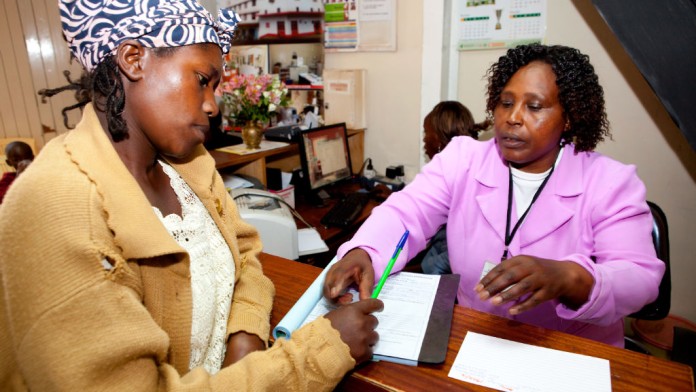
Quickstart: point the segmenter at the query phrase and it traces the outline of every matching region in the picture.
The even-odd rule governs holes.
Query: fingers
[[[515,315],[533,308],[539,304],[554,297],[549,288],[555,284],[549,280],[544,267],[536,258],[525,256],[517,256],[502,262],[489,271],[481,280],[475,288],[480,300],[490,300],[491,304],[498,306],[520,300],[508,310],[511,315]]]
[[[519,304],[512,306],[509,310],[510,315],[516,315],[531,309],[535,307],[541,303],[549,299],[543,290],[538,290],[535,292],[525,300]]]
[[[365,300],[370,299],[373,291],[374,281],[374,274],[373,272],[368,276],[362,276],[359,282],[358,291],[359,289],[359,296],[360,300]],[[363,274],[366,275],[368,274]]]
[[[374,312],[381,312],[384,307],[384,303],[378,299],[368,298],[360,301],[355,304],[360,310],[366,314],[370,314]]]
[[[501,291],[493,295],[490,300],[493,305],[501,305],[509,302],[518,300],[524,296],[537,291],[540,289],[537,282],[528,277],[514,284],[508,286]]]
[[[502,305],[515,301],[519,302],[510,307],[509,313],[515,315],[531,309],[548,300],[557,299],[566,306],[576,309],[586,302],[594,282],[593,276],[582,267],[570,261],[544,259],[525,255],[519,255],[504,261],[490,270],[474,288],[481,300],[490,300],[493,305]]]
[[[478,293],[480,299],[484,301],[492,297],[498,297],[497,301],[503,300],[502,303],[510,299],[512,293],[502,296],[501,293],[511,290],[515,284],[525,277],[527,273],[519,268],[508,260],[506,260],[495,267],[484,276],[474,290]]]
[[[348,278],[341,267],[342,260],[341,260],[330,268],[325,278],[323,289],[323,296],[330,300],[335,300],[344,294],[346,289],[350,283],[346,283]]]
[[[352,357],[359,363],[369,360],[372,356],[373,352],[373,347],[379,339],[379,335],[375,330],[378,324],[378,319],[371,313],[383,310],[383,305],[382,301],[375,299],[369,299],[344,306],[343,306],[325,315],[330,321],[333,327],[339,331],[342,341],[348,345]]]
[[[325,297],[332,301],[340,300],[345,293],[347,288],[354,283],[358,284],[361,299],[365,299],[370,297],[374,280],[374,272],[369,255],[364,251],[360,249],[354,249],[348,253],[328,271],[324,284],[323,291]]]

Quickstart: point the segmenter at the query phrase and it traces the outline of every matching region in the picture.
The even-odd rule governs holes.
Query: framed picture
[[[269,73],[269,50],[268,45],[232,45],[229,52],[224,56],[225,64],[225,76],[230,76],[236,74],[245,74],[260,75]]]

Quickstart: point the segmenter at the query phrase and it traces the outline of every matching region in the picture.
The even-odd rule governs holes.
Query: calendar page
[[[547,4],[546,0],[459,0],[458,35],[458,50],[492,49],[510,47],[525,43],[542,42],[546,29]]]

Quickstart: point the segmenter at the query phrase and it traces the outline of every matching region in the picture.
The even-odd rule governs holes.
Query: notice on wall
[[[396,50],[396,0],[347,0],[331,2],[324,0],[324,48],[329,51],[391,51]]]
[[[349,51],[356,50],[358,45],[358,14],[356,0],[348,0],[332,3],[324,3],[324,48],[328,50],[340,50]]]
[[[546,34],[547,0],[459,0],[458,35],[458,50],[467,50],[491,49],[513,47],[521,44],[542,42]]]

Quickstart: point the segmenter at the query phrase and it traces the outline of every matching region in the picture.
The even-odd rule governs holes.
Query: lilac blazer
[[[567,146],[552,176],[513,239],[509,248],[511,256],[525,254],[549,259],[573,261],[584,267],[595,279],[588,302],[575,311],[556,301],[548,301],[515,317],[506,313],[512,304],[495,306],[475,296],[474,287],[479,282],[485,261],[499,263],[503,251],[509,176],[507,166],[494,140],[482,142],[466,137],[457,137],[423,169],[407,187],[391,196],[380,206],[375,209],[353,238],[339,248],[338,256],[342,257],[351,249],[361,247],[370,254],[378,281],[403,232],[408,228],[410,235],[393,271],[398,271],[423,248],[443,223],[447,223],[447,241],[452,272],[462,275],[457,296],[459,304],[489,313],[623,347],[623,318],[657,297],[659,283],[664,272],[664,263],[656,258],[651,236],[652,220],[646,201],[645,188],[632,165],[625,165],[597,153],[574,153],[573,146]],[[513,206],[512,225],[518,220]]]

